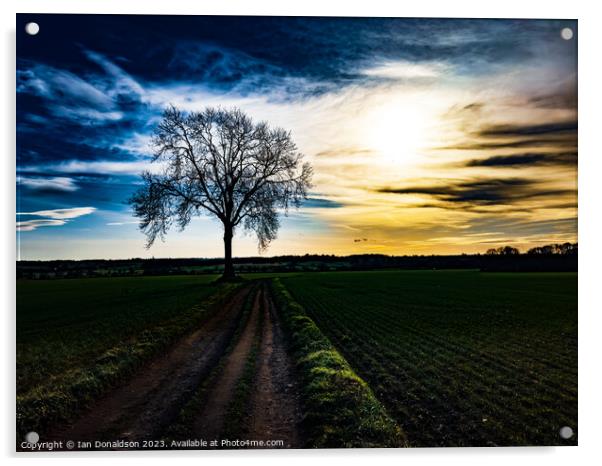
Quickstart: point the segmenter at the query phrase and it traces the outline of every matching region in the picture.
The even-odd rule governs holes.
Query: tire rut
[[[263,301],[264,323],[259,356],[259,366],[256,379],[255,389],[251,397],[249,431],[247,436],[251,440],[282,440],[285,448],[299,448],[303,446],[302,437],[299,426],[302,418],[299,390],[294,373],[294,366],[286,350],[286,344],[275,306],[269,292],[265,291],[263,295]]]
[[[248,356],[251,351],[259,325],[263,292],[261,288],[255,295],[251,312],[243,331],[231,352],[226,356],[222,369],[210,386],[206,396],[206,400],[203,407],[199,413],[193,427],[193,434],[198,437],[209,441],[219,439],[223,431],[228,408],[233,398],[237,383],[242,376]]]

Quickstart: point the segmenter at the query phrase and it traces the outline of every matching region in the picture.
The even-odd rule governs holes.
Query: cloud
[[[463,181],[450,181],[446,184],[439,184],[412,186],[399,188],[386,187],[378,189],[377,192],[404,195],[426,195],[444,203],[448,204],[479,205],[509,205],[523,200],[537,198],[555,198],[571,194],[575,194],[575,190],[569,189],[554,189],[542,188],[535,180],[520,178],[510,178],[506,179],[490,179],[486,180],[478,179]],[[438,206],[446,208],[445,204]]]
[[[20,167],[19,171],[36,173],[36,172],[72,174],[88,174],[111,175],[139,175],[144,171],[149,171],[158,173],[162,168],[161,163],[153,163],[149,160],[141,160],[124,162],[104,160],[89,161],[72,160],[68,161],[50,164],[44,164],[36,166],[28,166]]]
[[[405,61],[391,61],[386,63],[377,64],[365,69],[361,70],[360,74],[371,77],[375,77],[388,79],[399,80],[415,79],[434,78],[440,77],[444,72],[449,72],[450,66],[440,62],[418,62],[420,63]]]
[[[17,178],[19,184],[33,190],[48,191],[53,191],[72,192],[80,189],[72,178],[64,177],[38,178],[40,177],[25,177],[21,176]]]
[[[536,93],[528,97],[528,102],[540,108],[551,109],[565,109],[576,110],[578,101],[577,90],[577,82],[576,75],[572,74],[569,78],[562,82],[559,86],[552,89],[545,89]]]
[[[145,92],[143,87],[128,73],[101,54],[90,50],[85,50],[84,53],[88,59],[100,66],[107,74],[113,78],[109,86],[110,93],[113,98],[127,96],[142,96]]]
[[[577,160],[577,152],[569,152],[555,153],[545,152],[543,153],[522,153],[518,154],[494,156],[478,159],[473,159],[462,162],[462,165],[469,167],[512,167],[535,166],[565,166],[572,167],[576,166]]]
[[[469,240],[473,240],[476,236],[480,236],[484,238],[488,236],[500,235],[500,241],[505,238],[512,238],[516,241],[528,242],[529,240],[546,241],[546,238],[556,237],[571,240],[576,230],[577,222],[577,216],[564,216],[551,219],[514,218],[501,218],[492,216],[490,217],[479,217],[474,219],[469,227],[464,234]]]
[[[17,71],[17,93],[28,93],[43,99],[49,111],[55,116],[88,123],[120,120],[124,114],[118,110],[114,101],[104,89],[100,88],[71,72],[40,64],[30,64],[26,69]]]
[[[57,209],[51,210],[46,210],[31,212],[25,212],[17,213],[17,215],[28,216],[35,216],[48,217],[54,219],[71,219],[76,218],[83,215],[87,215],[92,213],[97,209],[93,207],[78,207],[76,208]]]
[[[124,137],[123,140],[114,145],[114,147],[138,156],[151,154],[153,152],[152,141],[152,135],[135,132]]]
[[[64,220],[40,219],[33,219],[35,220],[18,221],[16,225],[16,231],[20,232],[31,231],[35,231],[38,227],[51,226],[60,226],[65,224],[67,222]]]
[[[113,102],[105,93],[77,75],[68,71],[58,69],[50,66],[39,64],[34,64],[26,69],[17,71],[17,92],[30,92],[36,95],[53,99],[59,99],[80,105],[85,105],[97,108],[104,107],[113,107]]]
[[[315,155],[319,157],[337,157],[339,156],[344,157],[348,157],[358,155],[371,155],[375,153],[375,149],[363,148],[351,148],[341,147],[336,149],[324,150],[317,152]]]
[[[105,224],[108,226],[121,226],[131,224],[137,224],[140,222],[136,221],[125,221],[123,222],[110,222]]]
[[[530,125],[497,125],[486,127],[479,132],[479,136],[486,137],[506,137],[529,136],[535,136],[555,134],[562,134],[566,133],[575,134],[577,130],[577,121],[571,121],[569,122],[559,122]]]
[[[168,68],[173,72],[191,74],[195,75],[197,80],[206,84],[233,89],[244,90],[256,89],[267,84],[272,85],[280,78],[285,78],[289,75],[283,68],[243,51],[208,42],[180,41],[174,49]]]
[[[576,146],[576,141],[572,138],[539,138],[535,139],[519,139],[496,142],[469,142],[440,147],[440,149],[447,150],[479,150],[525,148],[538,148],[542,147],[567,148],[572,148]]]
[[[45,210],[30,212],[19,212],[15,215],[23,217],[29,216],[38,217],[46,217],[42,219],[34,219],[17,221],[16,227],[17,231],[33,231],[39,227],[50,226],[60,226],[64,225],[69,221],[76,218],[93,213],[97,209],[93,207],[78,207],[74,208],[59,209],[49,210]]]
[[[40,62],[42,55],[22,46],[18,54],[18,171],[27,179],[45,180],[64,192],[53,196],[54,205],[79,205],[75,197],[85,194],[88,204],[112,211],[121,211],[140,171],[162,169],[149,161],[149,137],[165,105],[172,103],[185,110],[198,110],[208,106],[239,107],[255,119],[291,130],[294,140],[316,169],[315,190],[299,215],[314,229],[323,231],[339,247],[338,231],[348,230],[346,239],[371,238],[363,247],[381,244],[403,250],[405,230],[428,239],[434,231],[418,230],[424,225],[436,225],[448,230],[463,227],[480,212],[498,211],[500,222],[514,215],[536,218],[556,217],[558,206],[574,206],[570,161],[576,159],[576,74],[569,57],[576,57],[573,45],[559,39],[559,26],[577,26],[571,21],[450,20],[377,18],[108,17],[96,18],[56,16],[46,29],[56,46],[50,61]],[[22,206],[40,206],[41,181],[19,185]],[[23,231],[65,223],[68,219],[45,217],[21,218]],[[522,181],[495,181],[502,167],[521,168]],[[70,36],[53,32],[67,29],[72,20],[82,21],[76,45]],[[452,149],[479,150],[468,155],[432,150],[445,145]],[[119,243],[123,228],[106,228]],[[116,227],[132,218],[107,218]],[[82,186],[81,191],[69,191],[69,182],[60,178],[76,180],[71,186]],[[464,179],[465,173],[482,175],[482,179]],[[577,231],[567,224],[566,231]]]
[[[577,121],[562,121],[560,122],[551,122],[523,125],[510,125],[506,124],[500,125],[486,125],[464,136],[464,141],[442,147],[439,149],[469,150],[479,150],[546,147],[553,148],[577,148]]]
[[[111,111],[99,110],[91,108],[79,108],[69,107],[61,105],[58,105],[53,108],[53,113],[57,116],[74,120],[89,124],[103,124],[109,122],[114,122],[124,119],[124,113],[117,111]]]

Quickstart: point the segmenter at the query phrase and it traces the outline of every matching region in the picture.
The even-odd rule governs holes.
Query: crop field
[[[17,280],[17,428],[20,435],[33,430],[55,438],[111,438],[115,435],[162,439],[215,438],[235,431],[243,437],[260,438],[270,429],[278,429],[287,447],[559,445],[577,443],[577,435],[565,441],[558,435],[562,426],[577,427],[577,273],[484,273],[468,270],[387,271],[246,274],[240,283],[217,285],[214,276],[170,276],[37,280]]]
[[[299,274],[281,277],[283,284],[345,357],[357,373],[365,380],[406,434],[410,446],[550,445],[577,444],[577,435],[567,441],[560,438],[559,429],[564,426],[577,427],[577,273],[482,273],[475,271],[380,271]]]

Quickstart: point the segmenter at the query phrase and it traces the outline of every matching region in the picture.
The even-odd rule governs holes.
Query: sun
[[[431,147],[436,136],[434,129],[437,119],[437,115],[425,101],[416,96],[402,95],[393,95],[373,106],[366,115],[367,121],[364,127],[367,128],[366,141],[370,148],[377,153],[379,162],[390,167],[407,167],[419,164],[428,148]]]

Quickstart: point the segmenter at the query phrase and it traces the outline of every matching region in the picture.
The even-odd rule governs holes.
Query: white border
[[[594,1],[540,1],[508,0],[493,2],[463,0],[443,1],[394,2],[390,0],[346,1],[307,0],[291,3],[275,0],[169,1],[77,0],[4,0],[0,5],[3,44],[0,79],[2,83],[1,135],[2,153],[2,220],[0,295],[2,299],[4,364],[0,386],[2,393],[0,436],[3,454],[11,464],[14,460],[14,416],[15,242],[14,225],[15,191],[15,12],[57,13],[192,14],[346,16],[478,17],[579,19],[579,241],[580,245],[579,274],[579,447],[549,448],[366,450],[187,452],[32,454],[19,454],[20,464],[31,464],[37,460],[61,462],[72,461],[99,464],[109,461],[114,464],[136,463],[161,464],[174,460],[192,463],[207,462],[231,464],[239,461],[249,465],[301,465],[306,466],[307,462],[344,460],[347,464],[364,466],[366,462],[463,465],[495,465],[543,463],[560,466],[597,463],[601,419],[600,414],[601,380],[602,300],[600,292],[600,211],[601,161],[600,144],[601,78],[600,51],[602,24]]]

